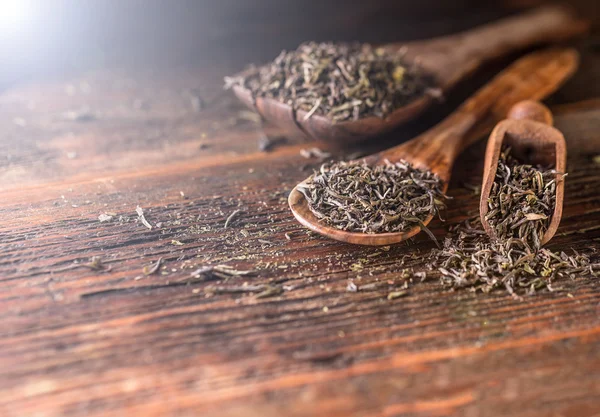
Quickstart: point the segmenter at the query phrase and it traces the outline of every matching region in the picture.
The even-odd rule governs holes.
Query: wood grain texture
[[[320,162],[300,157],[299,149],[326,145],[290,140],[267,153],[257,151],[258,128],[240,116],[235,99],[220,90],[220,76],[231,68],[202,72],[171,71],[163,74],[105,72],[15,88],[0,95],[0,254],[0,415],[10,417],[49,416],[392,416],[597,416],[600,397],[600,283],[592,277],[558,282],[554,293],[541,293],[518,302],[501,292],[485,295],[442,288],[433,273],[422,283],[416,277],[432,244],[424,237],[388,249],[359,248],[313,236],[295,222],[285,203],[288,191]],[[570,160],[562,224],[550,247],[589,253],[597,263],[600,244],[600,170],[589,153]],[[458,160],[449,191],[453,197],[444,224],[431,222],[433,232],[441,239],[447,226],[477,213],[478,196],[462,186],[481,183],[483,146],[474,146]],[[584,134],[588,142],[600,142],[600,131],[591,129],[598,108],[558,111],[555,123],[569,141]],[[257,273],[220,282],[182,283],[196,267],[223,264]],[[215,286],[232,289],[246,282],[250,285],[283,285],[284,294],[260,300],[250,293],[215,293]],[[406,297],[388,302],[388,292],[405,284],[404,269],[413,278]],[[164,265],[157,274],[145,276],[142,269],[162,258]],[[83,266],[99,255],[107,268],[99,272]],[[139,204],[154,229],[148,230],[136,217]],[[349,280],[360,286],[375,284],[373,290],[346,291]],[[195,112],[193,96],[201,96],[206,108]],[[99,214],[115,213],[112,220],[100,224]],[[225,221],[235,209],[241,212],[224,228]],[[568,99],[570,92],[563,89],[559,96]]]

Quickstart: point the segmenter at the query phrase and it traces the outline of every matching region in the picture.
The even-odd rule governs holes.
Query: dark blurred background
[[[380,42],[432,37],[464,29],[546,2],[541,0],[478,1],[474,0],[380,0],[376,1],[294,0],[177,0],[1,0],[0,5],[0,90],[19,82],[105,68],[129,68],[202,67],[239,68],[246,62],[267,61],[284,48],[290,48],[305,40],[355,40]],[[593,19],[593,30],[597,33],[600,11],[600,0],[576,0],[568,2],[583,15]]]

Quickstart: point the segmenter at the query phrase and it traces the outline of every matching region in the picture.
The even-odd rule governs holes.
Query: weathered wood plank
[[[557,282],[555,293],[543,293],[518,301],[502,293],[483,295],[441,287],[435,274],[409,283],[409,296],[391,302],[385,298],[390,290],[404,285],[403,271],[418,272],[432,244],[422,235],[410,243],[384,249],[356,247],[326,240],[309,233],[294,221],[285,203],[289,188],[320,162],[302,158],[298,150],[311,145],[292,139],[268,153],[257,151],[258,128],[237,116],[241,108],[218,86],[218,74],[181,73],[162,77],[107,73],[72,80],[67,84],[51,83],[16,89],[0,97],[1,153],[6,156],[0,167],[0,309],[0,414],[8,416],[151,415],[339,416],[458,415],[471,416],[596,415],[600,398],[600,286],[594,277]],[[584,251],[598,261],[600,244],[600,165],[592,161],[593,147],[570,159],[563,222],[551,247]],[[434,233],[442,238],[445,228],[477,212],[478,197],[461,185],[480,182],[482,143],[466,152],[455,170],[446,224],[432,223]],[[562,108],[555,121],[570,140],[600,143],[600,133],[594,128],[598,109],[593,101],[584,107]],[[195,269],[206,264],[223,264],[257,273],[220,282],[180,283]],[[207,295],[210,286],[237,286],[248,285],[284,285],[284,294],[260,300],[248,292]],[[207,102],[206,109],[195,113],[188,94],[192,89]],[[347,282],[378,284],[372,291],[347,292]],[[165,261],[158,274],[145,276],[142,269],[161,258]],[[107,270],[96,271],[84,266],[100,255]],[[153,230],[140,224],[135,209],[141,205]],[[235,209],[241,213],[224,229],[225,220]],[[115,212],[111,221],[101,223],[97,216]],[[332,150],[337,157],[351,151]],[[387,144],[370,144],[370,150]]]

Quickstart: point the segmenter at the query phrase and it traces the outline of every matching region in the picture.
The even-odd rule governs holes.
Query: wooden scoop
[[[549,109],[539,102],[529,100],[518,103],[512,107],[508,115],[508,119],[501,122],[495,127],[489,138],[486,151],[483,181],[480,203],[480,217],[484,229],[491,238],[496,239],[495,232],[485,218],[489,209],[488,200],[497,169],[499,158],[503,145],[511,146],[511,152],[519,158],[535,165],[549,166],[553,165],[558,173],[566,173],[566,144],[563,134],[553,127],[553,116]],[[555,234],[561,219],[564,194],[564,181],[562,175],[556,174],[556,199],[554,212],[549,226],[541,240],[542,245],[546,244]]]
[[[388,44],[381,47],[392,53],[403,53],[407,64],[415,63],[424,71],[432,75],[441,91],[445,93],[458,82],[473,72],[485,62],[532,45],[563,40],[586,31],[587,26],[585,22],[574,17],[563,8],[554,6],[548,6],[454,35],[422,41]],[[292,133],[302,133],[319,140],[346,143],[358,142],[390,130],[410,119],[414,118],[434,102],[434,98],[429,95],[425,95],[398,109],[383,119],[376,117],[367,117],[355,121],[335,122],[324,116],[316,115],[306,118],[307,112],[300,110],[296,112],[290,106],[273,99],[257,97],[255,101],[250,91],[240,86],[232,88],[238,98],[248,106],[262,115],[264,119]]]
[[[444,181],[444,191],[446,190],[454,160],[465,148],[485,135],[498,121],[502,120],[513,105],[525,99],[542,99],[557,89],[576,69],[578,61],[578,53],[572,49],[557,48],[549,50],[534,52],[518,60],[496,77],[439,124],[415,138],[401,145],[365,158],[366,162],[372,165],[381,164],[387,159],[391,162],[402,160],[408,161],[418,168],[427,169],[437,174]],[[418,226],[404,232],[372,234],[349,232],[330,227],[319,221],[311,212],[304,196],[296,186],[290,194],[288,200],[291,210],[298,221],[313,231],[337,240],[356,244],[371,245],[385,245],[400,242],[417,234],[422,229]],[[434,216],[430,216],[422,222],[427,225]]]

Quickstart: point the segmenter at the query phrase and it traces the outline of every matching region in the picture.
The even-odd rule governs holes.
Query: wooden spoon
[[[446,92],[458,82],[466,77],[485,62],[532,45],[563,40],[586,31],[587,23],[574,17],[563,8],[554,6],[547,6],[458,34],[429,40],[406,43],[385,44],[383,48],[393,53],[403,53],[407,64],[414,63],[433,76],[442,92]],[[324,116],[316,115],[306,118],[307,112],[300,110],[296,112],[290,106],[273,99],[257,97],[254,101],[250,90],[237,86],[232,89],[240,100],[263,116],[264,119],[292,133],[303,133],[315,139],[346,144],[361,141],[367,138],[384,133],[415,117],[434,102],[434,98],[429,95],[425,95],[398,109],[383,119],[376,117],[363,118],[356,121],[335,122]]]
[[[528,100],[518,103],[512,107],[508,115],[508,119],[501,122],[494,128],[489,138],[486,151],[482,189],[480,203],[480,217],[484,229],[491,238],[496,239],[496,233],[485,218],[489,208],[488,200],[497,169],[499,158],[503,144],[511,146],[511,152],[529,163],[536,165],[548,166],[553,165],[558,173],[566,173],[566,144],[563,134],[553,127],[553,115],[547,107],[538,102]],[[563,175],[556,174],[556,200],[553,215],[549,226],[541,240],[542,245],[548,242],[555,234],[561,219],[564,194],[564,182]]]
[[[445,192],[449,180],[453,163],[462,150],[479,139],[499,121],[504,118],[511,106],[525,99],[542,99],[554,91],[575,71],[578,61],[578,54],[574,49],[556,48],[548,50],[534,52],[518,60],[497,76],[439,124],[415,138],[401,145],[365,158],[366,162],[372,165],[384,163],[386,159],[392,162],[404,160],[419,168],[431,170],[443,180]],[[290,194],[288,200],[291,210],[298,221],[313,231],[337,240],[356,244],[371,245],[385,245],[399,242],[417,234],[422,229],[417,226],[405,232],[372,234],[349,232],[330,227],[319,221],[310,210],[304,196],[296,186]],[[431,215],[423,222],[426,226],[431,220]],[[306,181],[298,185],[305,185]]]

